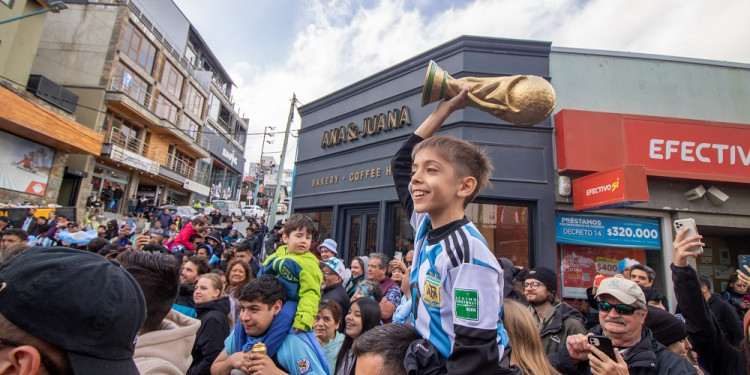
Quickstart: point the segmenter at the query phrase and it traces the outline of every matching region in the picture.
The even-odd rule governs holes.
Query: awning
[[[68,153],[81,154],[100,155],[103,140],[104,136],[87,127],[54,112],[38,104],[34,103],[3,87],[0,87],[0,125],[1,129],[36,142]]]

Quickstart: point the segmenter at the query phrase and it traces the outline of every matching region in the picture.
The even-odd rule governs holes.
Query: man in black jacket
[[[743,351],[739,350],[732,346],[722,332],[719,324],[712,314],[708,303],[700,291],[700,284],[697,273],[688,263],[688,257],[696,258],[698,254],[689,249],[694,246],[705,246],[700,235],[686,238],[687,228],[678,233],[673,244],[673,262],[671,266],[675,294],[687,326],[687,331],[693,345],[693,350],[698,353],[702,365],[712,374],[739,374],[750,373],[748,366],[748,342],[743,340]]]
[[[738,346],[744,336],[742,326],[742,322],[737,315],[735,310],[732,305],[722,298],[719,294],[711,293],[711,281],[704,276],[698,275],[701,286],[701,290],[703,295],[706,300],[713,315],[719,324],[721,330],[733,346]]]
[[[599,319],[602,325],[592,328],[589,334],[602,335],[609,337],[615,349],[616,362],[601,351],[588,343],[588,336],[580,335],[569,336],[565,346],[560,346],[557,353],[549,355],[550,360],[562,374],[594,374],[598,375],[631,374],[697,374],[697,370],[685,360],[672,352],[653,338],[651,331],[643,325],[647,314],[645,295],[637,284],[623,278],[614,277],[606,279],[600,284],[596,294],[599,310]]]
[[[321,269],[323,276],[321,299],[326,299],[331,300],[339,304],[342,310],[342,316],[347,316],[351,305],[349,297],[343,285],[344,278],[348,279],[345,267],[342,261],[337,258],[333,257],[326,262],[320,262]],[[342,332],[345,325],[343,318],[338,331]]]

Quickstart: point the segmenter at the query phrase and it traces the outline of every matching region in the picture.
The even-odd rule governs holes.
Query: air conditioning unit
[[[57,107],[62,109],[71,114],[75,113],[79,97],[75,94],[53,81],[41,75],[30,75],[27,86],[27,90],[40,98]]]

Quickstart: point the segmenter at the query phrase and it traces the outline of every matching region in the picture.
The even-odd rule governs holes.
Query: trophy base
[[[421,106],[425,106],[428,104],[442,100],[445,94],[446,83],[450,77],[448,74],[433,61],[431,60],[428,67],[423,87]]]

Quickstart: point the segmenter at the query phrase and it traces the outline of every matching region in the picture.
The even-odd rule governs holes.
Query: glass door
[[[377,251],[378,216],[378,212],[377,208],[370,209],[348,210],[345,215],[346,219],[345,223],[346,227],[344,229],[347,248],[345,252],[339,252],[343,255],[346,254],[347,265],[353,257],[361,255],[366,255]]]

